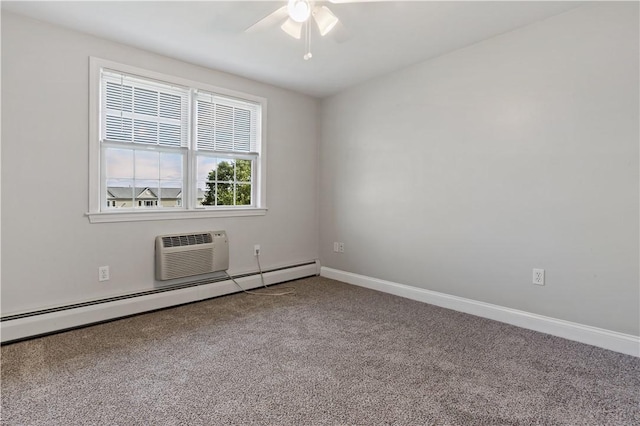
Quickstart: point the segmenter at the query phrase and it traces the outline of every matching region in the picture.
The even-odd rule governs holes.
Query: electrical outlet
[[[339,244],[338,242],[334,242],[333,245],[333,251],[335,252],[339,252]]]
[[[545,285],[545,273],[544,269],[533,269],[533,284],[540,285],[542,286]]]
[[[339,242],[338,245],[338,252],[340,253],[344,253],[344,244],[343,242]]]
[[[98,272],[98,277],[99,281],[108,281],[110,278],[110,273],[109,266],[100,266]]]
[[[260,253],[260,246],[261,245],[257,244],[255,245],[254,246],[254,256],[258,256]]]

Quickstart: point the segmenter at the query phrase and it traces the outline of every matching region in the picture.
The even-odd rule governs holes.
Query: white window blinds
[[[196,146],[198,150],[218,152],[235,152],[256,154],[258,150],[258,124],[260,109],[260,105],[254,103],[222,97],[214,94],[199,91],[196,95]]]
[[[128,142],[144,144],[151,144],[170,147],[188,147],[188,107],[189,91],[185,88],[137,78],[132,76],[103,69],[101,76],[102,93],[101,106],[102,121],[101,140],[109,142]]]

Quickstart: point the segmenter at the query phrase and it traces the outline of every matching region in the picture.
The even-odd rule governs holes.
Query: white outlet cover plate
[[[545,285],[545,273],[544,269],[535,269],[534,267],[533,271],[533,275],[532,280],[533,284],[540,285]]]
[[[108,266],[103,266],[99,267],[99,273],[98,275],[99,281],[106,281],[110,279],[110,275],[109,268]]]

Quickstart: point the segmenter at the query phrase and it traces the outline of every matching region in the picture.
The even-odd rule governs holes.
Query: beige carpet
[[[2,346],[2,425],[355,425],[640,425],[640,359],[326,279],[315,277],[287,284],[297,287],[297,295],[276,298],[238,294],[9,345]]]

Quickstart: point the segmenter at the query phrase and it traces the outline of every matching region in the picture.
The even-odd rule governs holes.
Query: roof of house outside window
[[[132,189],[135,199],[157,199],[159,195],[165,199],[182,199],[182,188],[160,188],[144,187],[138,187],[134,188],[128,187],[107,187],[107,199],[132,199]],[[204,191],[198,188],[197,191],[197,198],[204,198]]]

